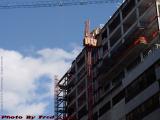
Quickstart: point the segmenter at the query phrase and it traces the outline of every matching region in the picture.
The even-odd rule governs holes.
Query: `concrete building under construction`
[[[160,0],[126,0],[118,9],[104,26],[103,28],[100,28],[98,33],[94,37],[97,41],[97,47],[92,47],[91,58],[92,64],[91,71],[92,77],[90,82],[88,79],[88,51],[86,45],[84,48],[72,63],[71,67],[61,79],[57,82],[58,90],[56,87],[56,98],[55,111],[57,117],[66,117],[72,116],[76,120],[160,120],[160,36],[159,32],[160,28]],[[92,85],[92,89],[90,92],[89,85]],[[89,99],[89,93],[93,97]]]

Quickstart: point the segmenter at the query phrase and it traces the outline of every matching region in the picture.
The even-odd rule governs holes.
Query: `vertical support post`
[[[87,87],[88,93],[87,91],[88,95],[88,120],[93,120],[93,79],[92,64],[92,47],[87,47],[87,77],[88,81],[87,85],[88,83]]]

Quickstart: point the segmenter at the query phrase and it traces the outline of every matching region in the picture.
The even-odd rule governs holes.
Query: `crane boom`
[[[45,7],[56,7],[67,6],[82,5],[97,4],[113,3],[121,3],[124,1],[122,0],[52,0],[44,1],[46,0],[42,1],[38,0],[36,1],[12,1],[12,2],[10,1],[6,2],[0,1],[0,9],[7,9],[22,8],[30,8]]]

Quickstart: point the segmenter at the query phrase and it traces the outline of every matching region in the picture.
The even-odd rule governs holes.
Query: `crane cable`
[[[6,9],[21,8],[30,8],[45,7],[55,7],[68,6],[83,5],[98,4],[113,3],[121,3],[124,1],[122,0],[59,0],[61,1],[55,0],[50,0],[46,1],[35,1],[27,2],[23,1],[25,2],[21,1],[22,2],[18,1],[20,2],[16,1],[8,2],[10,1],[6,2],[0,1],[0,9]]]

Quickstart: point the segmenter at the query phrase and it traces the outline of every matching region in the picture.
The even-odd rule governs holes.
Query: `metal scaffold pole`
[[[67,109],[66,111],[67,105],[67,86],[68,76],[67,74],[63,77],[61,77],[63,78],[59,80],[57,76],[55,78],[55,119],[58,120],[66,120],[67,118]]]

